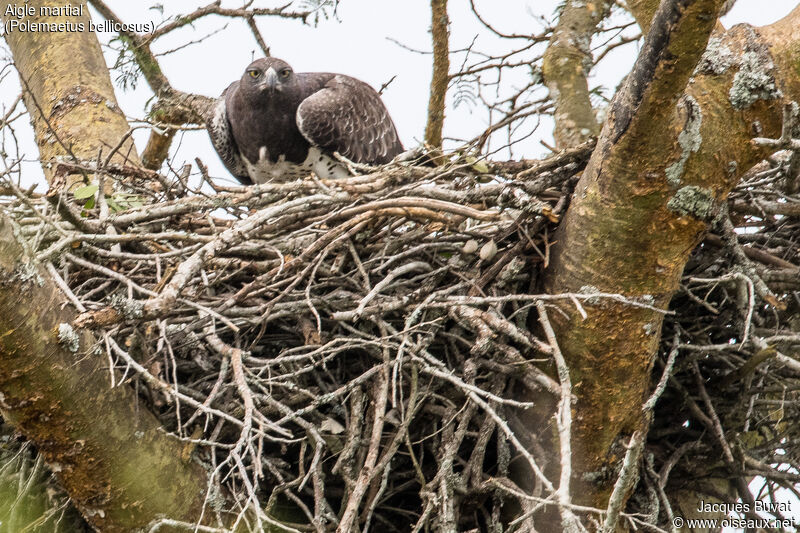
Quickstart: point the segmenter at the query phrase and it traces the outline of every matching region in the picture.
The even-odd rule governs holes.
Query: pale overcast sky
[[[430,49],[428,0],[341,0],[335,19],[321,20],[316,27],[278,18],[260,18],[258,25],[273,54],[286,60],[298,71],[332,71],[357,76],[377,88],[396,76],[383,95],[406,148],[417,145],[424,129],[430,74],[430,55],[410,51],[397,43],[422,52]],[[174,86],[185,91],[217,96],[232,81],[239,78],[254,54],[260,55],[260,50],[245,23],[241,20],[207,17],[160,40],[152,47],[156,53],[164,52],[212,33],[203,41],[162,57],[162,68]],[[476,4],[484,18],[502,32],[529,34],[542,31],[542,17],[552,19],[557,0],[477,0]],[[465,47],[475,39],[476,48],[491,52],[503,50],[509,45],[492,36],[471,14],[468,0],[450,0],[451,50]],[[149,7],[155,3],[148,0],[107,0],[108,5],[126,22],[160,22],[162,18],[192,11],[208,2],[193,0],[162,0],[164,15]],[[798,4],[793,0],[741,0],[723,21],[727,27],[740,21],[761,25],[777,20]],[[197,156],[210,166],[212,176],[229,177],[212,149],[205,132],[186,132],[173,147],[175,164],[192,163]],[[455,90],[451,92],[444,134],[457,138],[472,138],[486,128],[488,117],[467,105],[452,108]],[[593,74],[592,83],[613,89],[621,77],[628,72],[637,51],[636,45],[630,45],[607,57]],[[122,108],[131,119],[143,118],[145,105],[152,94],[142,80],[135,90],[117,88],[117,97]],[[513,156],[540,157],[548,152],[538,141],[551,141],[551,124],[545,119],[530,138],[516,147]],[[16,122],[16,131],[23,152],[31,162],[25,166],[25,181],[42,178],[35,162],[36,148],[27,124]],[[12,74],[0,81],[0,104],[9,105],[19,92],[18,79]],[[135,136],[138,147],[143,148],[148,132],[140,129]],[[257,7],[276,7],[283,2],[259,1]],[[242,0],[222,2],[224,7],[239,7]],[[512,77],[505,80],[513,87],[525,82],[521,75],[519,83]],[[116,54],[107,49],[107,61],[112,65]],[[100,34],[101,42],[108,43],[113,34]],[[304,2],[300,0],[293,5],[302,10]]]

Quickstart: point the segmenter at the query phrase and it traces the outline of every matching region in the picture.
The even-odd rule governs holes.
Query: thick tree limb
[[[52,4],[43,0],[27,2],[38,14],[26,18],[25,22],[83,24],[86,31],[41,32],[25,31],[11,31],[4,36],[11,50],[23,85],[23,98],[33,123],[41,160],[46,163],[59,158],[94,159],[102,149],[107,154],[129,129],[124,115],[118,106],[100,47],[95,34],[88,31],[89,15],[56,17],[39,16],[40,7]],[[131,139],[127,139],[111,160],[118,163],[129,162],[138,163],[138,155]],[[54,175],[50,166],[44,164],[43,169],[48,182],[52,182]],[[3,14],[13,2],[1,2],[0,7]],[[85,2],[78,2],[86,13]]]
[[[678,196],[664,168],[676,159],[663,157],[689,142],[677,139],[685,124],[700,121],[692,101],[683,100],[684,115],[675,114],[675,107],[704,50],[716,20],[720,0],[674,0],[661,3],[639,57],[621,92],[612,104],[604,130],[557,235],[545,281],[548,292],[611,291],[645,299],[666,308],[689,252],[697,242],[708,214],[679,214],[666,207],[671,199]],[[631,408],[643,402],[653,357],[658,343],[662,314],[623,308],[613,305],[589,306],[586,320],[571,308],[566,310],[571,319],[553,316],[558,339],[572,373],[578,418],[573,428],[577,492],[585,498],[579,502],[605,506],[611,488],[587,483],[585,475],[601,470],[613,443],[622,429],[637,430],[640,413]],[[723,173],[718,181],[731,185]],[[619,329],[618,324],[636,324]],[[664,123],[670,125],[665,136]]]
[[[180,460],[180,444],[162,431],[158,422],[149,412],[137,406],[136,394],[127,386],[111,387],[106,358],[95,354],[90,336],[78,334],[68,326],[75,316],[64,309],[60,290],[24,258],[7,220],[0,219],[0,351],[0,383],[2,416],[34,443],[87,521],[100,531],[123,532],[141,528],[161,516],[193,522],[202,514],[207,473],[197,464]]]
[[[795,34],[800,8],[775,25],[757,31],[741,26],[713,37],[706,48],[706,40],[714,26],[720,2],[663,2],[652,23],[645,47],[610,111],[604,130],[558,233],[545,283],[550,292],[594,290],[612,291],[649,300],[656,306],[667,306],[689,255],[741,174],[769,153],[751,140],[752,136],[779,138],[784,99],[798,99],[800,84],[793,74],[798,57]],[[646,388],[662,322],[653,312],[628,312],[615,305],[589,306],[585,321],[572,309],[564,308],[570,319],[553,316],[559,342],[572,372],[579,416],[574,428],[577,471],[586,473],[577,484],[589,502],[602,506],[609,495],[606,484],[586,482],[611,465],[614,447],[639,428],[638,414],[631,414],[632,406],[641,404]]]
[[[630,12],[634,17],[641,28],[645,31],[648,29],[655,13],[659,6],[661,0],[626,0],[626,4]]]
[[[545,82],[550,92],[550,97],[555,103],[555,128],[554,135],[557,149],[576,147],[599,132],[599,126],[595,118],[590,99],[587,78],[592,64],[591,39],[597,29],[598,24],[607,16],[613,3],[608,0],[601,0],[597,2],[588,2],[569,0],[563,7],[558,23],[552,34],[548,48],[543,57],[542,70]]]
[[[180,461],[180,444],[164,435],[154,417],[136,405],[136,397],[127,386],[111,388],[106,360],[99,361],[84,340],[67,325],[75,318],[62,310],[59,290],[23,260],[10,226],[5,221],[0,229],[0,268],[3,283],[0,292],[2,339],[0,374],[3,416],[36,445],[56,473],[76,506],[93,526],[104,531],[127,531],[143,527],[160,515],[190,521],[199,520],[205,497],[206,473],[194,463]],[[52,5],[39,0],[29,3],[37,13],[25,22],[83,24],[85,31],[38,32],[13,30],[5,35],[23,83],[23,96],[33,122],[44,171],[53,188],[63,187],[63,178],[73,175],[85,180],[93,171],[78,168],[83,162],[133,168],[140,162],[129,135],[130,129],[117,103],[96,35],[88,30],[88,16],[39,17],[40,7]],[[85,2],[79,3],[86,14]],[[7,2],[0,8],[6,13]]]

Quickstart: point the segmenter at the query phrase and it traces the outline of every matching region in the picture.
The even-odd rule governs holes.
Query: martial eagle
[[[213,144],[225,166],[239,181],[245,184],[293,180],[308,175],[312,170],[322,179],[348,176],[347,169],[331,156],[334,151],[353,162],[374,165],[387,163],[403,150],[394,124],[378,93],[366,83],[352,77],[333,73],[295,73],[285,61],[270,57],[256,60],[247,67],[241,79],[232,83],[223,93],[215,107],[208,129]]]

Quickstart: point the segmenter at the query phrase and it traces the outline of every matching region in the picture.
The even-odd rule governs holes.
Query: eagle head
[[[276,58],[269,57],[259,59],[250,64],[246,69],[241,80],[241,85],[247,92],[274,95],[276,92],[281,93],[294,86],[297,82],[296,77],[290,65],[284,61]]]

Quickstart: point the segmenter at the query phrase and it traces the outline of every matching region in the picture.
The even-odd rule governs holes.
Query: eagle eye
[[[287,68],[285,68],[281,70],[280,73],[281,78],[288,78],[291,72],[291,70]]]
[[[261,72],[261,71],[254,69],[248,70],[249,77],[256,79],[260,77],[262,73]]]

